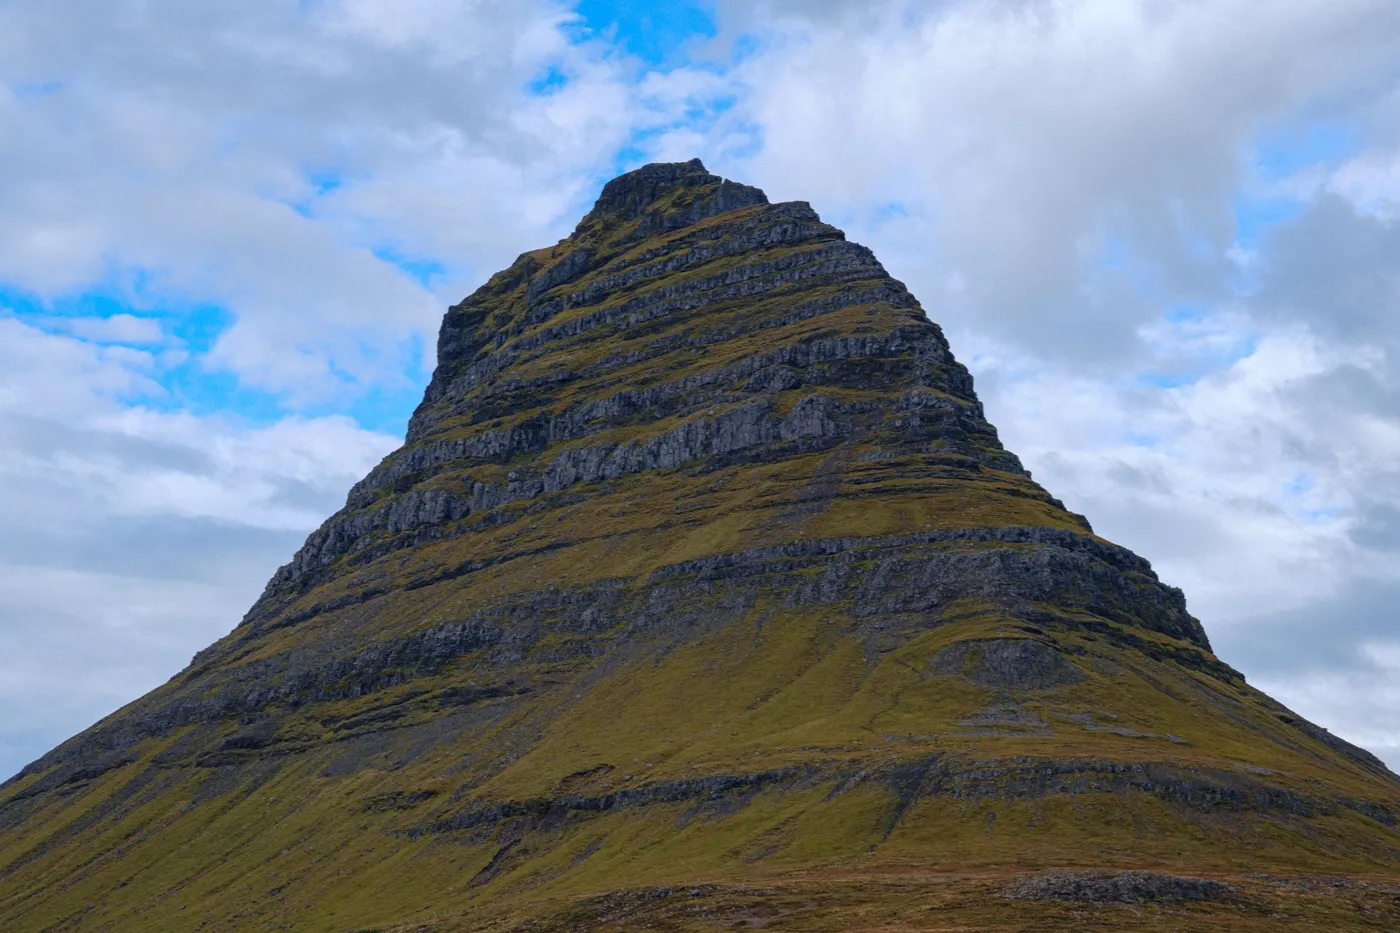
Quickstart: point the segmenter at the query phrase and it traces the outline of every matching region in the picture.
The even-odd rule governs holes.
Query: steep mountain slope
[[[1377,760],[1285,710],[1216,658],[1180,592],[1159,582],[1146,561],[1104,540],[1035,483],[985,420],[968,374],[904,287],[803,203],[769,204],[760,190],[717,179],[696,162],[648,166],[612,181],[569,239],[523,256],[445,316],[434,375],[402,449],[385,459],[275,577],[241,624],[168,683],[61,746],[0,788],[0,928],[8,931],[633,929],[1034,930],[1395,929],[1400,921],[1400,782]]]

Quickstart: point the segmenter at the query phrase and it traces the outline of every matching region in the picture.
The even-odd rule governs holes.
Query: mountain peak
[[[623,222],[643,216],[646,212],[668,209],[670,214],[690,210],[683,216],[696,218],[742,207],[768,203],[766,196],[760,189],[728,181],[708,172],[698,157],[687,162],[651,163],[616,177],[605,184],[595,205],[579,225],[580,232],[604,221]]]
[[[1400,879],[1400,784],[1379,760],[1286,710],[1213,655],[1202,625],[1144,559],[1103,539],[1030,476],[987,420],[969,374],[911,292],[803,202],[769,203],[760,190],[718,179],[697,161],[646,166],[610,182],[572,237],[524,254],[443,316],[436,368],[402,446],[370,472],[275,576],[242,622],[172,680],[55,749],[0,788],[0,930],[401,930],[834,929],[1140,929],[1144,917],[1182,931],[1346,929],[1400,929],[1400,908],[1374,878]]]

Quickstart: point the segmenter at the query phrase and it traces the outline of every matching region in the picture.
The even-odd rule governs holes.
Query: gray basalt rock
[[[1084,675],[1053,646],[1035,638],[985,639],[959,642],[940,652],[930,661],[930,669],[937,673],[959,675],[984,686],[1013,690],[1041,690],[1082,681]]]
[[[1119,873],[1090,873],[1058,872],[1021,879],[1007,886],[1003,893],[1008,898],[1028,900],[1050,900],[1089,904],[1134,904],[1152,902],[1198,901],[1231,898],[1236,892],[1231,885],[1219,881],[1142,871],[1130,871]]]

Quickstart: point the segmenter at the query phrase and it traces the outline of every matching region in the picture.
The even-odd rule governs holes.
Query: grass
[[[163,929],[190,916],[215,929],[292,923],[296,929],[340,931],[419,916],[466,916],[505,905],[564,904],[613,890],[682,884],[795,884],[827,873],[1008,871],[1083,865],[1134,865],[1236,876],[1252,871],[1375,874],[1394,870],[1394,832],[1349,811],[1303,819],[1250,812],[1198,812],[1137,791],[970,800],[926,795],[890,822],[894,802],[886,782],[869,778],[840,793],[837,776],[710,802],[683,801],[627,810],[566,816],[557,827],[535,826],[487,881],[472,883],[508,843],[499,827],[410,838],[403,831],[486,801],[548,797],[580,772],[593,772],[568,791],[597,793],[713,773],[749,773],[814,764],[849,774],[935,754],[964,763],[1037,759],[1168,763],[1176,768],[1268,768],[1276,785],[1316,793],[1316,783],[1374,798],[1394,789],[1285,733],[1244,686],[1214,685],[1238,701],[1244,723],[1224,722],[1203,704],[1169,702],[1135,667],[1188,696],[1196,674],[1057,632],[1061,644],[1113,657],[1119,669],[1103,674],[1077,655],[1086,680],[1022,700],[1023,706],[1055,724],[1052,736],[967,737],[958,720],[999,700],[994,690],[924,672],[929,657],[956,640],[1018,635],[1018,624],[984,606],[966,605],[956,620],[874,658],[834,620],[759,607],[746,620],[600,675],[592,670],[470,736],[447,737],[415,756],[326,777],[342,743],[328,741],[260,772],[256,760],[232,770],[227,789],[196,806],[202,784],[226,778],[184,766],[161,776],[172,784],[151,799],[127,804],[27,866],[12,863],[28,847],[8,833],[4,841],[7,898],[0,906],[6,929],[41,929],[72,916],[76,904],[99,903],[111,924]],[[151,767],[158,745],[150,745],[141,760],[94,786],[53,801],[23,836],[64,838],[67,826],[104,806],[128,782]],[[1186,746],[1087,731],[1054,715],[1088,708],[1117,713],[1115,724],[1184,736]],[[436,717],[423,709],[382,740],[401,755],[423,742]],[[407,809],[366,810],[367,799],[435,791]],[[353,712],[354,702],[316,709],[322,719]]]

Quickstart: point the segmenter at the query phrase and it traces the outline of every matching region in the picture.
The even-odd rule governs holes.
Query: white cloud
[[[1392,217],[1400,206],[1400,153],[1368,153],[1364,156],[1348,161],[1326,179],[1328,189],[1343,197],[1361,210]]]
[[[908,276],[936,318],[958,329],[975,329],[1090,366],[1134,353],[1137,328],[1156,317],[1163,302],[1214,299],[1226,293],[1236,271],[1226,255],[1233,233],[1233,199],[1245,178],[1240,154],[1264,128],[1308,115],[1308,108],[1355,87],[1400,52],[1400,10],[1382,2],[1324,3],[1304,0],[1272,5],[1269,17],[1236,0],[1214,4],[1067,0],[1063,2],[876,4],[886,15],[827,22],[780,21],[770,54],[754,56],[737,73],[745,88],[734,118],[760,127],[763,150],[740,165],[772,194],[808,199],[832,216],[860,218],[863,206],[893,202],[930,221],[923,238],[901,244],[872,223],[853,224],[852,231]],[[1138,266],[1105,271],[1105,253],[1118,244]],[[963,289],[944,288],[955,272]]]
[[[0,542],[0,771],[11,773],[61,739],[171,676],[199,648],[232,629],[277,566],[286,561],[305,534],[342,503],[346,489],[399,443],[399,439],[363,430],[343,416],[283,419],[267,426],[248,426],[232,418],[134,408],[119,401],[134,390],[155,391],[140,373],[150,355],[41,332],[16,320],[0,318],[0,512],[7,516]]]
[[[109,317],[85,317],[54,320],[54,325],[83,340],[101,343],[135,344],[142,345],[163,343],[165,338],[158,321],[119,312]]]
[[[635,109],[622,69],[601,48],[571,42],[563,29],[574,16],[556,0],[490,2],[341,0],[305,7],[265,0],[200,13],[174,0],[150,3],[8,4],[0,23],[8,38],[0,72],[7,93],[0,100],[0,281],[50,297],[109,285],[136,271],[145,277],[141,301],[224,304],[237,319],[208,360],[256,388],[287,394],[291,405],[314,404],[402,373],[409,339],[431,345],[444,299],[458,300],[462,290],[537,242],[543,228],[568,224],[592,172],[607,163],[632,130]],[[395,259],[443,261],[449,268],[434,292],[397,267]],[[527,86],[552,66],[571,78],[559,92],[543,97]]]

